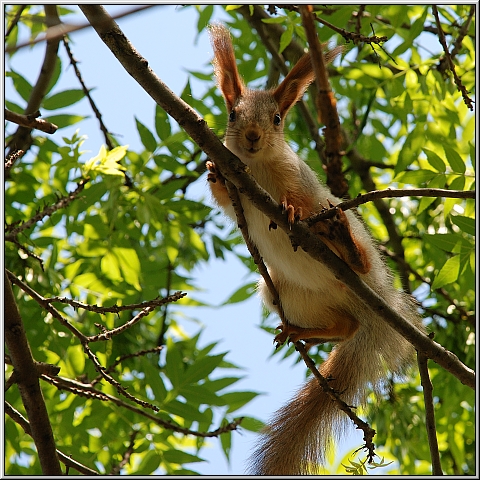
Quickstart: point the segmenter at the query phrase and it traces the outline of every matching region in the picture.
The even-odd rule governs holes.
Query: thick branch
[[[166,112],[173,117],[207,155],[212,159],[223,175],[227,179],[259,209],[288,234],[293,244],[300,246],[313,258],[327,265],[339,280],[347,286],[368,306],[413,344],[418,349],[460,379],[463,383],[475,389],[475,374],[454,355],[430,339],[393,310],[380,296],[369,287],[338,257],[315,235],[310,230],[303,221],[291,226],[279,205],[255,180],[249,173],[248,168],[232,153],[224,147],[202,118],[187,104],[173,93],[154,73],[148,66],[148,62],[135,50],[118,26],[101,6],[81,5],[80,7],[100,36],[127,71]]]
[[[5,271],[5,323],[4,328],[5,340],[14,368],[15,379],[31,426],[31,434],[36,446],[43,474],[51,476],[63,475],[57,455],[54,438],[43,396],[39,383],[38,374],[26,335],[21,317],[17,307],[9,278]]]

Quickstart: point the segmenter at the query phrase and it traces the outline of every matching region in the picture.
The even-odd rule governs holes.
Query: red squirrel
[[[249,235],[261,254],[280,299],[288,323],[275,339],[282,344],[288,336],[291,341],[304,340],[308,343],[333,342],[337,345],[319,369],[323,376],[330,379],[330,384],[349,405],[360,406],[365,404],[369,385],[378,391],[390,373],[401,373],[413,358],[414,349],[405,339],[372,311],[356,300],[354,294],[323,264],[315,261],[300,248],[295,251],[286,233],[279,229],[272,229],[270,220],[244,196],[240,194]],[[224,145],[247,165],[254,178],[288,213],[289,222],[302,220],[323,210],[327,205],[340,203],[320,181],[315,174],[286,143],[283,133],[287,114],[315,78],[308,52],[302,56],[278,87],[267,91],[251,90],[245,86],[237,70],[233,46],[229,31],[217,23],[209,28],[214,54],[214,70],[218,85],[226,102],[228,121]],[[277,411],[261,434],[257,447],[249,461],[249,473],[261,475],[292,475],[314,473],[325,461],[327,451],[335,437],[339,437],[348,424],[348,418],[324,392],[316,379],[312,378],[296,394],[291,401]],[[414,299],[394,288],[392,275],[364,224],[353,212],[339,210],[335,218],[314,225],[312,229],[331,250],[342,259],[374,290],[390,305],[420,329],[422,320],[416,310]],[[207,161],[208,181],[214,200],[234,222],[236,217],[221,174],[212,161]],[[258,284],[258,291],[265,305],[272,311],[279,311],[265,282],[262,278]],[[326,53],[326,60],[331,61],[339,50]]]

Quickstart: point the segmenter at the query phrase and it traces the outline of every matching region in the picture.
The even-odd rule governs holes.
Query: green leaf
[[[142,123],[135,117],[136,124],[139,135],[142,143],[148,152],[153,152],[156,150],[158,145],[156,140],[152,132]]]
[[[163,454],[164,459],[170,463],[177,464],[191,463],[200,462],[204,462],[205,460],[195,455],[190,454],[186,452],[175,450],[169,449],[171,450],[165,450]]]
[[[158,135],[159,139],[164,140],[168,138],[171,134],[171,127],[168,115],[159,105],[156,105],[155,114],[155,127],[157,135]]]
[[[265,427],[265,423],[260,420],[253,417],[251,417],[245,416],[247,417],[243,417],[241,423],[241,427],[249,431],[255,432],[259,432]]]
[[[280,41],[279,49],[279,53],[282,53],[289,44],[291,43],[293,35],[294,28],[293,24],[289,24],[286,30],[284,30],[281,36]]]
[[[251,297],[255,293],[256,287],[256,282],[252,282],[238,288],[228,299],[224,301],[221,305],[225,305],[238,303],[243,301]]]
[[[475,229],[476,223],[475,219],[459,215],[452,215],[450,218],[453,223],[459,227],[461,231],[475,237],[476,233]]]
[[[432,289],[434,290],[442,287],[451,283],[455,282],[458,278],[460,267],[460,255],[455,255],[447,260],[435,278],[432,284]]]
[[[423,149],[423,150],[427,156],[428,161],[432,167],[436,170],[441,173],[444,173],[446,170],[446,166],[444,161],[434,152],[428,149],[424,148]]]
[[[85,368],[85,354],[81,345],[71,345],[67,350],[67,359],[66,363],[68,368],[72,370],[70,373],[72,374],[72,378],[75,378],[83,373]]]
[[[466,170],[466,166],[464,162],[458,152],[452,148],[444,144],[443,146],[447,160],[453,171],[455,172],[464,174]]]
[[[227,431],[227,432],[221,434],[220,437],[222,448],[228,462],[230,462],[230,455],[232,443],[232,438],[231,431]]]
[[[80,122],[89,117],[85,116],[70,114],[60,114],[58,115],[50,115],[44,118],[54,124],[60,129],[68,127]]]
[[[227,412],[231,413],[239,409],[259,395],[260,394],[256,392],[246,391],[240,391],[238,392],[231,392],[223,394],[222,397],[227,405],[229,406]]]
[[[6,77],[12,79],[15,89],[20,96],[27,102],[29,101],[33,87],[23,76],[13,70],[6,72]]]
[[[417,169],[419,170],[414,170],[410,171],[402,172],[396,176],[394,180],[400,183],[413,185],[417,186],[421,186],[425,184],[437,175],[434,171],[422,169]]]
[[[426,241],[447,252],[453,252],[458,243],[462,239],[456,234],[437,234],[436,235],[426,234],[424,236],[425,241]]]
[[[185,385],[189,385],[207,377],[223,360],[225,354],[219,354],[221,355],[209,356],[205,357],[197,361],[190,366],[185,373],[184,377],[182,381]]]
[[[47,110],[54,110],[67,107],[76,103],[81,100],[84,96],[84,92],[79,89],[73,89],[60,92],[45,98],[42,103],[43,108]]]

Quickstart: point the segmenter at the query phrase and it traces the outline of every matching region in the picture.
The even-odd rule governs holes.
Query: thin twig
[[[125,360],[132,358],[143,356],[149,353],[156,353],[163,349],[163,346],[157,346],[152,348],[143,350],[130,354],[126,354],[121,356],[111,365],[105,370],[106,373],[110,373],[114,371],[115,368]],[[94,379],[90,383],[92,386],[101,381],[103,377],[101,374]]]
[[[64,326],[72,332],[82,343],[87,341],[87,337],[81,332],[77,329],[67,320],[53,307],[44,298],[28,285],[15,276],[12,272],[6,270],[7,275],[11,282],[19,287],[41,306],[46,310]]]
[[[65,35],[62,40],[71,64],[74,70],[75,74],[90,105],[99,123],[99,126],[104,135],[106,145],[111,151],[114,147],[110,137],[110,134],[103,121],[102,116],[93,99],[84,81],[78,66],[77,62],[72,53],[68,39]]]
[[[81,309],[101,314],[110,313],[119,313],[123,311],[138,310],[148,307],[157,307],[169,303],[174,302],[188,294],[178,291],[167,297],[161,298],[156,298],[152,300],[146,301],[140,303],[123,305],[115,305],[108,307],[100,307],[96,305],[87,304],[71,299],[64,297],[56,297],[44,298],[44,301],[48,303],[60,303],[67,304],[77,309]]]
[[[436,432],[434,408],[433,395],[433,388],[429,374],[427,365],[428,359],[425,355],[417,351],[417,360],[423,389],[426,419],[426,427],[432,463],[432,475],[436,476],[443,475],[441,465]]]
[[[83,349],[86,354],[90,359],[94,365],[98,373],[109,383],[116,388],[117,392],[135,403],[136,403],[144,408],[149,408],[158,413],[160,409],[156,406],[148,402],[139,399],[127,392],[125,388],[116,380],[110,375],[107,372],[106,368],[102,366],[97,357],[90,348],[87,343],[83,343]]]
[[[129,410],[150,420],[156,424],[167,429],[186,435],[190,435],[203,438],[217,437],[223,433],[235,430],[240,425],[242,418],[235,419],[234,421],[229,423],[210,432],[200,432],[188,429],[162,419],[158,416],[149,413],[142,409],[128,403],[110,394],[97,390],[89,385],[78,382],[74,380],[62,377],[50,377],[42,374],[42,379],[55,386],[60,390],[67,390],[77,395],[86,396],[96,400],[112,402],[116,405]]]
[[[454,78],[454,82],[461,93],[463,98],[464,102],[469,109],[473,111],[473,100],[468,96],[468,92],[469,93],[456,72],[455,65],[452,60],[448,47],[446,42],[445,35],[442,28],[441,23],[436,5],[432,5],[432,11],[436,20],[438,31],[438,37],[441,44],[445,53],[445,57],[450,70],[452,73]]]
[[[12,228],[12,224],[5,229],[9,233],[5,236],[5,240],[12,241],[21,232],[31,227],[45,218],[45,217],[50,216],[57,211],[69,205],[72,201],[76,199],[83,190],[85,186],[89,181],[88,177],[87,179],[81,179],[77,184],[77,188],[67,195],[62,197],[54,204],[44,208],[27,221],[22,223],[19,225]]]
[[[8,39],[9,36],[19,21],[24,9],[28,6],[26,4],[24,5],[14,5],[18,7],[18,9],[15,15],[7,29],[5,35],[5,39]]]
[[[4,166],[5,172],[8,172],[13,166],[18,159],[25,153],[24,150],[14,150],[7,155]]]
[[[375,448],[373,441],[376,431],[369,426],[369,424],[360,419],[352,410],[351,406],[350,406],[342,400],[340,396],[329,384],[327,380],[317,369],[314,362],[308,355],[304,345],[299,341],[294,343],[296,349],[302,357],[305,363],[319,382],[324,391],[350,419],[355,424],[357,428],[363,430],[365,445],[368,451],[368,458],[369,462],[373,461],[375,454]]]
[[[476,190],[464,191],[452,190],[433,188],[416,188],[414,189],[391,189],[371,191],[365,194],[360,195],[355,198],[340,203],[334,207],[326,210],[326,211],[312,216],[305,220],[309,226],[313,225],[318,222],[334,216],[337,209],[347,210],[369,202],[375,199],[386,198],[413,197],[433,197],[448,198],[471,199],[476,199]]]
[[[14,53],[26,47],[30,47],[36,44],[47,41],[58,41],[66,35],[91,27],[91,23],[87,22],[78,25],[61,23],[55,26],[50,27],[45,34],[39,35],[35,38],[5,49],[5,53]],[[158,5],[142,5],[144,6],[135,7],[131,9],[113,16],[113,18],[118,19],[128,16],[153,7]]]
[[[131,456],[134,451],[134,446],[135,440],[140,431],[137,430],[133,430],[130,435],[129,444],[124,454],[123,453],[122,460],[118,464],[114,464],[110,472],[110,475],[119,475],[122,469],[129,461]]]
[[[33,87],[26,107],[23,113],[27,115],[35,114],[39,109],[44,98],[48,90],[54,71],[58,56],[58,49],[59,39],[47,40],[44,58],[38,77]],[[19,149],[27,151],[31,145],[31,128],[19,126],[15,133],[12,136],[8,144],[9,153]],[[57,5],[45,4],[45,21],[48,28],[61,24],[58,14]]]

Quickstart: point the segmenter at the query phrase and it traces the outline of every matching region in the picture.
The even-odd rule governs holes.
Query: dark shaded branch
[[[85,475],[98,475],[98,472],[89,468],[66,455],[57,449],[56,452],[60,461],[68,467],[72,468]],[[32,436],[30,424],[27,419],[11,405],[6,401],[4,402],[5,408],[5,412],[9,415],[11,419],[21,426],[25,433]]]
[[[52,123],[42,119],[36,118],[36,115],[26,115],[18,114],[9,110],[5,108],[5,119],[16,124],[20,126],[26,127],[30,129],[36,129],[44,132],[48,134],[54,134],[58,128],[58,126]]]
[[[118,26],[101,6],[81,5],[80,7],[102,39],[126,70],[165,111],[173,117],[215,164],[225,178],[233,183],[240,193],[246,195],[253,205],[277,224],[290,238],[293,244],[300,246],[313,258],[327,265],[338,279],[342,281],[360,300],[430,358],[453,374],[463,383],[474,389],[476,385],[474,372],[463,364],[456,356],[429,338],[395,311],[374,291],[369,287],[309,229],[305,222],[289,225],[286,213],[282,213],[280,206],[255,180],[249,173],[247,167],[231,152],[226,148],[208,127],[205,121],[187,104],[173,93],[154,73],[148,66],[148,62],[135,50]]]
[[[31,434],[35,444],[43,474],[51,476],[63,475],[56,452],[56,448],[52,430],[39,382],[38,375],[20,314],[18,310],[9,278],[5,271],[4,285],[5,291],[5,311],[4,328],[5,340],[14,369],[15,379],[28,417],[30,421]]]

